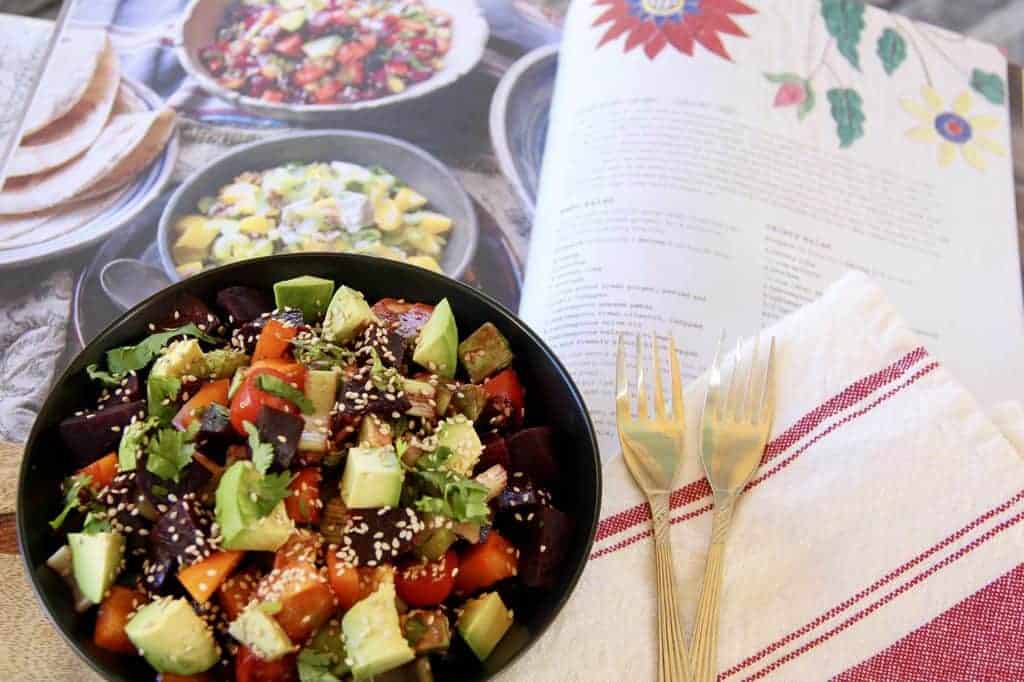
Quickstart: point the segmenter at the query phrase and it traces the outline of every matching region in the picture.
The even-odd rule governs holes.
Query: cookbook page
[[[1022,366],[1022,316],[1005,86],[1006,62],[995,48],[854,3],[799,0],[756,5],[730,0],[576,0],[568,16],[521,311],[561,356],[587,397],[608,459],[616,451],[612,394],[616,335],[656,331],[663,340],[674,334],[685,370],[691,378],[709,364],[719,334],[749,335],[818,296],[824,287],[849,269],[863,270],[879,281],[937,354],[985,403],[1022,396],[1016,377]]]

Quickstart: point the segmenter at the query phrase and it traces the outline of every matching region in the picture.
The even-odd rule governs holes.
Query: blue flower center
[[[644,21],[650,21],[660,26],[667,21],[674,22],[682,21],[687,15],[701,13],[703,0],[626,0],[629,13]]]
[[[951,112],[945,112],[936,117],[935,122],[935,127],[937,131],[943,138],[952,143],[959,144],[964,144],[970,140],[972,136],[972,129],[970,123],[963,117]]]

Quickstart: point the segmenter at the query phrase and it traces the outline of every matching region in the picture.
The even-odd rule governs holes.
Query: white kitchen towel
[[[738,505],[726,552],[719,646],[719,680],[770,679],[803,681],[829,679],[873,656],[1024,563],[1024,461],[1014,445],[1024,433],[1024,412],[1018,407],[1000,407],[997,426],[958,382],[930,355],[872,280],[854,272],[829,288],[821,298],[772,327],[777,350],[774,380],[778,409],[762,465]],[[605,466],[603,513],[593,553],[572,599],[548,632],[502,679],[513,680],[654,680],[656,656],[656,606],[654,563],[648,511],[620,457]],[[673,501],[673,542],[687,631],[691,630],[711,526],[711,497],[696,456],[698,426],[705,385],[700,380],[687,389],[688,454]]]

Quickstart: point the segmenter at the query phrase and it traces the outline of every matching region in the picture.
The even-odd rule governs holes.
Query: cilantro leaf
[[[179,336],[192,336],[209,343],[219,343],[218,339],[202,331],[193,322],[181,327],[160,333],[152,334],[137,345],[120,347],[109,350],[106,355],[108,369],[114,376],[121,375],[133,370],[140,370],[147,366],[165,345],[171,340]]]
[[[86,474],[80,474],[68,478],[65,482],[65,486],[66,490],[64,498],[64,506],[59,515],[50,522],[50,526],[55,530],[59,529],[63,524],[70,512],[76,509],[84,508],[81,498],[81,493],[83,489],[91,492],[90,484],[92,480],[90,476]]]
[[[267,374],[260,374],[255,378],[256,388],[291,402],[298,406],[303,414],[311,414],[314,410],[312,402],[307,398],[303,392],[279,377]]]
[[[106,387],[113,388],[120,386],[122,378],[121,376],[116,376],[108,372],[100,370],[97,363],[92,363],[86,367],[86,372],[89,378],[93,380],[98,381]]]
[[[85,519],[82,532],[86,534],[95,534],[112,531],[112,525],[103,510],[91,511],[87,514]]]
[[[248,435],[248,443],[252,453],[252,461],[257,470],[262,474],[266,474],[274,460],[274,450],[272,445],[261,441],[258,430],[250,421],[243,421],[243,427]]]
[[[331,654],[307,648],[302,650],[297,659],[300,682],[339,682],[339,678],[330,671],[334,665]]]
[[[174,402],[177,397],[181,388],[181,381],[174,377],[160,377],[150,376],[147,381],[147,402],[149,415],[155,418],[162,424],[169,424],[178,410]]]
[[[253,485],[251,492],[255,494],[255,503],[261,518],[270,514],[277,506],[283,500],[291,494],[289,487],[294,477],[288,472],[265,475]]]
[[[185,432],[179,431],[173,428],[163,428],[151,439],[147,449],[148,455],[146,466],[147,470],[164,479],[178,481],[181,470],[191,462],[196,446],[189,441],[195,436],[195,428]]]
[[[442,515],[459,522],[487,523],[489,517],[489,508],[487,504],[488,488],[482,484],[458,473],[445,469],[444,465],[452,454],[451,449],[441,447],[420,457],[410,472],[419,478],[425,494],[415,501],[414,506],[421,511]]]
[[[295,359],[300,363],[308,367],[327,369],[346,364],[354,358],[354,353],[347,349],[311,335],[298,335],[291,340]]]

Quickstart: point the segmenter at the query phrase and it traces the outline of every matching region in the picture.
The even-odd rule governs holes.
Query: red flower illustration
[[[725,59],[732,60],[719,34],[747,37],[747,33],[729,16],[752,14],[757,11],[739,0],[594,0],[595,5],[609,5],[608,9],[596,19],[593,25],[609,24],[598,45],[600,47],[626,34],[624,50],[627,52],[641,45],[649,58],[654,59],[668,43],[686,55],[692,55],[695,42]]]

